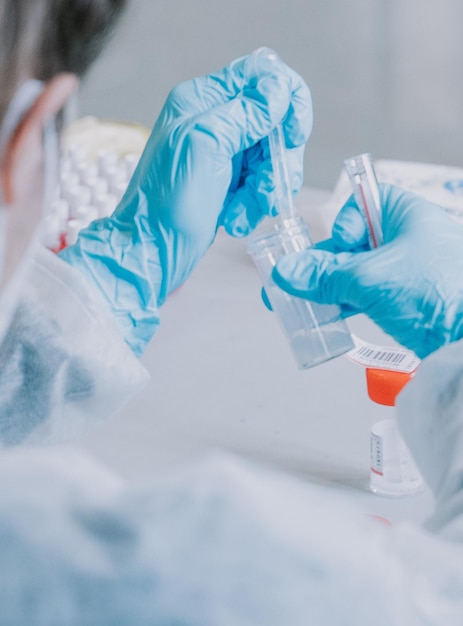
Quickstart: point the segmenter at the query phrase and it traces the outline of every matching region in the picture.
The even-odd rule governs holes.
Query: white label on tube
[[[382,437],[371,432],[370,435],[370,468],[373,473],[383,476],[383,439]]]
[[[346,353],[346,357],[358,365],[365,367],[369,367],[407,373],[413,373],[420,363],[420,359],[411,351],[400,347],[387,347],[374,345],[364,341],[353,334],[352,336],[355,346],[353,349]]]

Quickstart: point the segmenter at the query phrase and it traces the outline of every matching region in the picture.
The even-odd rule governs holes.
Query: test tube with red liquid
[[[344,161],[345,168],[351,182],[356,202],[361,212],[367,226],[369,243],[371,248],[378,248],[383,242],[380,193],[371,155],[368,153],[358,155],[349,158]]]

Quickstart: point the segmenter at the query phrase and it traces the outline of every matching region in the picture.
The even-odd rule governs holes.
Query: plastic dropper
[[[286,150],[281,123],[272,130],[269,136],[269,143],[272,166],[274,177],[274,195],[275,205],[279,215],[284,220],[295,217],[296,213],[289,176],[286,155]]]
[[[287,163],[284,135],[281,122],[271,131],[268,137],[269,141],[270,154],[274,179],[274,195],[275,207],[282,220],[285,220],[296,217],[296,213],[290,181]],[[267,68],[270,74],[277,64],[284,66],[278,54],[270,48],[262,47],[251,54],[249,58],[249,72],[257,78],[257,66],[261,70]]]

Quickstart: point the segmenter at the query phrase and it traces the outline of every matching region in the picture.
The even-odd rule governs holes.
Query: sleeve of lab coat
[[[78,433],[87,423],[102,419],[112,413],[142,387],[148,378],[147,372],[125,343],[99,296],[93,293],[76,271],[47,250],[41,249],[33,259],[14,319],[0,349],[0,441],[4,446],[25,442],[40,442],[66,439]]]
[[[463,340],[445,347],[430,356],[423,362],[411,383],[403,390],[398,399],[397,407],[400,429],[426,481],[434,494],[436,507],[434,514],[427,524],[428,528],[454,540],[463,540]]]

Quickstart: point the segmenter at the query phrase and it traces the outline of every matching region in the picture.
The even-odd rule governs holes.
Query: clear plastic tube
[[[344,162],[345,168],[351,182],[356,202],[365,220],[367,226],[369,243],[371,248],[375,248],[383,244],[383,237],[380,194],[372,159],[370,153],[365,153],[348,158]]]
[[[269,136],[269,143],[273,174],[274,174],[274,203],[279,215],[283,219],[289,219],[295,216],[296,213],[294,205],[292,189],[290,183],[286,155],[286,150],[281,123],[272,130]]]
[[[352,338],[345,322],[342,318],[340,308],[334,305],[322,305],[292,296],[278,287],[273,280],[272,271],[278,259],[285,254],[302,251],[312,245],[308,227],[300,216],[285,220],[277,220],[272,229],[252,234],[248,240],[248,251],[256,266],[274,312],[287,338],[299,368],[307,369],[340,355],[353,348]]]

